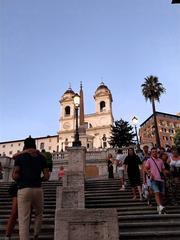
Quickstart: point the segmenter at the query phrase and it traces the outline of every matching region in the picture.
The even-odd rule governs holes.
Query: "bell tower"
[[[112,115],[112,101],[113,101],[112,97],[111,92],[106,85],[102,82],[101,82],[99,86],[96,90],[94,97],[96,104],[96,114],[111,113]]]
[[[73,90],[71,89],[71,85],[65,92],[61,98],[59,102],[60,102],[60,109],[61,107],[60,113],[60,131],[63,131],[70,130],[74,129],[74,107],[73,98],[75,94]]]

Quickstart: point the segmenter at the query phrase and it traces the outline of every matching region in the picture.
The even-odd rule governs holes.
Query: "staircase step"
[[[153,206],[148,206],[146,201],[132,200],[132,194],[131,189],[128,185],[125,191],[120,191],[120,184],[118,179],[110,180],[87,180],[85,186],[85,202],[86,208],[117,208],[120,234],[120,240],[180,240],[180,205],[176,206],[167,206],[167,215],[158,215],[156,208],[155,200],[153,200]],[[60,181],[51,181],[49,182],[43,183],[44,195],[44,210],[42,226],[42,231],[40,236],[40,240],[54,240],[54,222],[56,203],[56,188],[62,184]],[[2,183],[0,186],[0,236],[4,236],[4,231],[11,209],[11,198],[8,194],[7,190],[10,183]],[[18,240],[18,225],[16,225],[12,240]],[[180,187],[177,194],[178,196],[178,201],[180,201]],[[33,216],[32,221],[33,223]]]

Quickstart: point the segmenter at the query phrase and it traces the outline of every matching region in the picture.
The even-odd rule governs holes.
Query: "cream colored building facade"
[[[101,148],[105,148],[109,147],[108,140],[111,134],[111,125],[113,124],[112,105],[112,96],[110,91],[107,86],[101,83],[99,87],[96,89],[94,97],[96,111],[92,114],[84,114],[83,106],[84,102],[79,106],[82,111],[82,115],[80,110],[79,122],[80,128],[79,133],[80,131],[80,138],[82,145],[87,147],[87,149]],[[61,148],[64,150],[67,146],[71,145],[74,140],[75,124],[75,113],[73,100],[74,92],[70,87],[62,97],[60,101],[61,114],[60,121],[59,140]],[[83,118],[83,122],[81,122],[80,118]],[[80,97],[83,98],[83,95]]]
[[[112,101],[113,101],[111,92],[107,86],[102,82],[98,87],[95,92],[94,97],[95,113],[89,114],[84,114],[84,103],[82,86],[81,84],[80,91],[81,101],[79,119],[79,125],[80,139],[83,146],[90,150],[96,150],[110,147],[108,141],[111,134],[111,126],[113,123],[112,105]],[[72,146],[72,142],[74,141],[75,127],[75,112],[73,100],[73,97],[75,93],[70,87],[62,96],[59,102],[60,104],[60,110],[59,129],[58,134],[52,136],[40,137],[36,138],[36,145],[39,150],[45,149],[47,151],[52,152],[58,152],[65,151],[67,146],[68,147]],[[24,139],[12,141],[4,142],[0,142],[0,155],[5,156],[12,157],[16,152],[22,151],[23,147],[23,143]]]

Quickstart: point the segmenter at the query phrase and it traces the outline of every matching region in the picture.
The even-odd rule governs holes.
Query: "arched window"
[[[40,144],[40,148],[41,150],[44,149],[44,142],[41,142]]]
[[[102,101],[100,103],[100,112],[104,111],[105,109],[105,103],[106,102]]]
[[[66,151],[69,144],[68,138],[66,138],[64,143],[65,147],[65,149]]]
[[[65,116],[70,115],[70,106],[66,106],[65,109]]]

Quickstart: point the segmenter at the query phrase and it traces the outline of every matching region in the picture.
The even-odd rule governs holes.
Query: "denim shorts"
[[[159,181],[151,180],[151,188],[152,188],[154,193],[160,192],[160,193],[164,195],[165,193],[165,187],[164,182]]]

